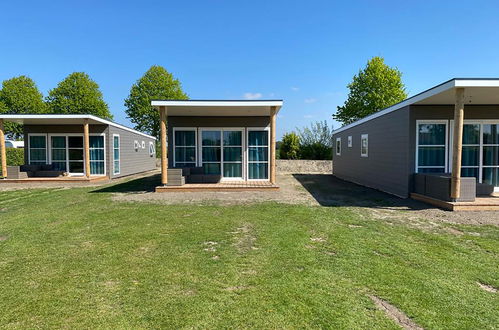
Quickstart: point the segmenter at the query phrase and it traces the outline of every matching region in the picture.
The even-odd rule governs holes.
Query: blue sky
[[[402,72],[409,96],[453,77],[499,77],[499,1],[333,1],[203,1],[87,1],[75,2],[69,1],[3,2],[0,14],[0,81],[23,73],[33,78],[44,95],[69,73],[84,70],[98,83],[117,122],[130,125],[125,115],[123,101],[133,83],[153,64],[162,65],[180,79],[186,92],[192,99],[237,99],[241,98],[284,99],[285,103],[278,119],[278,135],[317,120],[327,120],[336,127],[341,126],[331,120],[331,115],[345,100],[348,92],[346,85],[371,56],[383,56],[389,65],[398,67]]]

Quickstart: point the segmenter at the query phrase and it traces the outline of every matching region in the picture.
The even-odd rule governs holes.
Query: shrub
[[[24,149],[20,148],[6,148],[7,164],[9,166],[17,166],[24,165]],[[0,170],[1,168],[1,162],[0,164]]]
[[[293,132],[284,135],[281,143],[280,144],[279,153],[280,159],[298,159],[300,148],[300,141],[298,136]]]
[[[319,160],[332,160],[332,148],[319,142],[316,142],[308,145],[302,145],[300,149],[300,159]]]

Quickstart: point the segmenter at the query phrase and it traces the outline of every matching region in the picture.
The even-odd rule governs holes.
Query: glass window
[[[51,154],[51,159],[52,165],[55,170],[63,171],[67,171],[67,166],[66,159],[67,161],[66,144],[66,136],[51,136],[51,147],[52,145]]]
[[[269,169],[268,162],[269,164],[269,132],[266,130],[252,130],[248,132],[248,179],[268,179],[269,175],[268,171]]]
[[[223,176],[227,178],[242,178],[243,146],[242,147],[243,134],[242,130],[228,130],[223,129]]]
[[[174,134],[174,167],[196,167],[196,156],[197,152],[196,145],[196,130],[176,130]]]
[[[149,142],[149,153],[150,157],[154,157],[155,155],[155,146],[154,142]]]
[[[29,138],[29,158],[30,164],[36,165],[45,164],[47,163],[47,149],[46,136],[42,135],[38,135],[34,136],[30,135]]]
[[[417,163],[417,173],[441,173],[445,172],[446,166],[446,144],[447,140],[446,131],[446,123],[426,123],[422,124],[418,124],[417,131],[418,138],[417,153],[418,160]]]
[[[341,138],[337,138],[336,141],[335,150],[336,148],[336,155],[341,155]]]
[[[253,146],[268,146],[268,135],[267,131],[256,131],[251,130],[248,134],[248,145]]]
[[[222,149],[221,145],[222,137],[222,131],[218,130],[203,130],[201,134],[202,146],[202,165],[205,174],[221,174],[221,156]]]
[[[499,185],[499,167],[485,167],[481,170],[483,171],[482,178],[482,182],[488,184],[498,187]]]
[[[348,147],[351,148],[352,146],[352,136],[348,136]]]
[[[120,136],[118,135],[113,135],[113,174],[120,174]]]
[[[90,136],[89,138],[90,146],[89,150],[90,154],[90,173],[94,175],[105,175],[105,159],[104,140],[104,136]]]
[[[499,144],[499,124],[484,124],[483,127],[483,144]]]
[[[364,157],[368,157],[368,134],[362,134],[361,137],[361,156]]]

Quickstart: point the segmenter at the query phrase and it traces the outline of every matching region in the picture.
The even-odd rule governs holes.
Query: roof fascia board
[[[92,115],[87,115],[65,114],[42,114],[38,115],[8,114],[0,114],[0,119],[65,119],[69,118],[74,119],[89,119],[94,120],[101,123],[119,128],[130,132],[150,138],[155,140],[157,138],[149,135],[130,128],[96,116]]]
[[[186,100],[186,101],[157,100],[156,100],[151,101],[151,106],[214,106],[221,107],[226,106],[230,107],[239,106],[282,106],[283,102],[279,100],[261,101],[198,101],[194,100],[190,101]]]
[[[364,118],[333,131],[332,133],[335,134],[339,133],[343,131],[359,125],[366,122],[382,116],[405,107],[442,92],[449,89],[456,87],[456,80],[453,79],[423,92],[415,95],[401,102],[377,112]]]

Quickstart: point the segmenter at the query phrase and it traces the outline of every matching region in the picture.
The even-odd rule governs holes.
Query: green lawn
[[[392,222],[361,216],[354,208],[293,206],[272,203],[242,206],[218,206],[166,205],[112,202],[109,192],[92,192],[95,188],[0,191],[0,327],[23,328],[75,327],[80,328],[320,328],[398,328],[396,324],[375,307],[368,295],[375,295],[396,306],[424,328],[459,329],[490,329],[499,326],[499,294],[485,291],[478,286],[477,281],[499,288],[499,228],[490,226],[452,226],[466,234],[457,236],[442,230],[417,229],[402,222]]]

